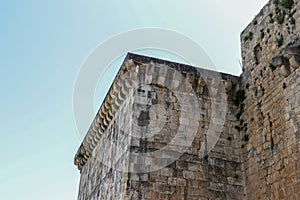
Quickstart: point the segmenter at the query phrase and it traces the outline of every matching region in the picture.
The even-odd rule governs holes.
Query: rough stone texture
[[[81,171],[80,191],[78,199],[191,199],[241,199],[243,195],[243,180],[241,160],[240,134],[234,127],[238,125],[235,115],[237,108],[234,95],[239,86],[239,78],[234,76],[152,58],[132,54],[128,54],[121,69],[116,78],[106,99],[100,109],[83,143],[76,156],[75,161]],[[124,86],[126,82],[118,83],[125,78],[131,82],[121,95],[117,94],[123,90],[118,89],[118,85]],[[135,153],[150,153],[159,152],[159,155],[149,155],[141,159]],[[106,117],[117,103],[119,107],[108,117]],[[211,143],[215,137],[219,137],[215,146]],[[114,163],[108,166],[103,165],[100,161],[107,163]],[[115,146],[106,145],[112,140]],[[119,155],[118,162],[113,161]],[[218,116],[222,116],[224,121],[220,120]],[[101,140],[106,136],[109,140]],[[197,109],[197,113],[192,112]],[[132,87],[135,83],[136,88]],[[194,105],[195,101],[199,104]]]
[[[81,171],[81,176],[78,199],[234,199],[300,199],[300,51],[300,1],[279,1],[269,2],[241,34],[243,71],[240,77],[211,71],[149,57],[132,54],[127,55],[75,158],[75,163]],[[147,155],[139,158],[140,154]]]
[[[243,85],[245,89],[244,111],[241,118],[248,127],[240,133],[248,137],[244,143],[243,150],[245,185],[245,199],[300,199],[300,156],[299,152],[300,148],[300,114],[299,110],[300,106],[300,76],[299,65],[296,61],[300,52],[299,49],[300,14],[299,9],[300,5],[298,0],[294,1],[292,8],[284,8],[280,4],[276,5],[273,1],[269,2],[256,17],[254,21],[244,30],[241,36],[242,42],[242,51],[244,72],[241,76]],[[255,49],[258,45],[261,49],[261,55],[258,63],[255,55]],[[277,22],[281,12],[285,12],[284,19],[282,23]],[[252,39],[244,39],[252,31]]]

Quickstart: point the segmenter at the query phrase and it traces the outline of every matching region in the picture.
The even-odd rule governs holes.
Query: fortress
[[[300,199],[300,52],[300,0],[271,0],[241,34],[241,43],[243,72],[239,77],[140,55],[128,54],[123,63],[107,95],[95,117],[75,157],[75,164],[79,168],[81,175],[78,200],[105,199],[247,199],[281,199],[296,200]]]

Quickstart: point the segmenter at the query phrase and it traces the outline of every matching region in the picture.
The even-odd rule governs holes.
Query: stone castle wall
[[[238,77],[153,58],[132,54],[128,54],[75,157],[75,163],[81,171],[81,176],[78,199],[234,199],[300,199],[300,50],[300,1],[276,0],[268,3],[241,34],[243,69],[243,73]]]
[[[300,0],[289,4],[290,1],[270,1],[261,11],[247,28],[241,33],[243,65],[244,71],[241,76],[246,99],[242,103],[240,122],[241,120],[241,132],[244,142],[242,147],[243,151],[245,178],[245,199],[299,199],[300,195],[300,130],[300,72],[299,65],[300,45],[299,40],[300,34]]]
[[[235,114],[237,107],[235,94],[239,87],[239,78],[234,76],[196,68],[189,66],[137,55],[129,54],[116,78],[106,99],[99,111],[78,153],[75,161],[81,170],[81,179],[78,199],[200,199],[241,199],[243,195],[243,181],[240,145],[240,135],[236,128],[237,124]],[[116,145],[112,146],[106,145],[112,141]],[[142,153],[146,153],[143,157],[138,156]]]
[[[233,199],[241,199],[243,195],[243,182],[239,134],[234,127],[237,125],[234,113],[236,107],[231,96],[238,87],[238,77],[204,70],[196,70],[192,67],[185,67],[177,66],[175,70],[166,63],[162,65],[158,61],[152,66],[146,65],[144,70],[139,76],[143,77],[143,73],[147,74],[145,77],[152,79],[151,86],[142,89],[141,93],[136,96],[138,104],[133,110],[139,113],[148,107],[157,108],[153,110],[154,117],[150,115],[152,128],[160,128],[153,137],[141,138],[131,143],[132,151],[137,152],[161,152],[159,156],[151,157],[145,160],[151,170],[143,173],[137,173],[143,165],[137,162],[141,161],[132,156],[130,162],[133,169],[128,175],[128,199],[222,199],[226,198]],[[216,144],[207,156],[201,157],[202,150],[205,150],[205,140],[212,140],[214,135],[220,135]],[[136,132],[147,135],[147,129],[142,128]],[[139,62],[148,63],[136,56],[132,58]],[[196,109],[192,106],[195,96],[198,104]],[[219,123],[217,115],[224,116],[224,121]],[[158,120],[165,118],[170,119],[160,125]],[[147,78],[141,78],[141,84],[147,83]],[[221,113],[213,113],[213,105]],[[199,120],[192,110],[197,109]],[[176,140],[176,136],[179,142],[173,145],[172,140]],[[182,153],[178,152],[182,147],[186,147]],[[166,112],[160,109],[159,106],[165,107]],[[149,91],[156,94],[149,97]],[[153,73],[147,73],[153,68]],[[227,109],[220,109],[223,105]],[[214,95],[215,92],[222,95]],[[223,88],[219,85],[228,86]],[[157,165],[161,167],[152,168]],[[224,105],[224,98],[227,105]],[[209,133],[209,129],[214,130]],[[208,141],[208,146],[212,143]]]

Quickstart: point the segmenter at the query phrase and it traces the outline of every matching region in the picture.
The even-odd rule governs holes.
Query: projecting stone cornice
[[[239,81],[239,77],[223,73],[221,73],[205,69],[198,68],[187,65],[139,55],[128,53],[109,90],[86,135],[81,145],[76,154],[74,161],[75,165],[77,165],[79,170],[81,170],[91,156],[102,135],[103,135],[109,126],[113,123],[115,115],[126,99],[128,97],[130,90],[137,83],[144,82],[149,84],[155,79],[157,83],[164,87],[165,85],[169,88],[175,89],[179,87],[187,87],[182,89],[185,91],[191,89],[186,86],[191,85],[194,90],[197,89],[197,94],[201,93],[201,89],[207,84],[220,84],[213,79],[219,79],[226,87],[231,88],[231,83],[235,81],[237,85]],[[179,72],[184,78],[184,80],[180,77],[176,75],[175,71]],[[169,70],[168,70],[162,66],[167,66]],[[185,83],[187,80],[189,84]],[[169,77],[167,81],[167,76]]]

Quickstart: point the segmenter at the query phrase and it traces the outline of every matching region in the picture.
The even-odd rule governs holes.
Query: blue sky
[[[216,65],[218,70],[239,75],[241,71],[238,60],[240,59],[239,34],[259,11],[267,1],[255,0],[211,0],[207,1],[199,0],[181,1],[177,0],[125,1],[64,1],[12,0],[8,1],[0,0],[0,85],[1,89],[0,108],[0,152],[2,152],[2,160],[0,168],[0,193],[1,199],[10,200],[20,199],[25,200],[67,200],[76,199],[79,181],[79,172],[73,164],[73,158],[82,140],[78,135],[73,118],[72,103],[72,94],[76,77],[81,65],[90,53],[96,46],[110,37],[124,31],[146,27],[156,27],[169,29],[177,31],[191,38],[205,50]],[[114,67],[106,73],[107,79],[99,83],[95,96],[95,112],[100,103],[119,64],[116,62]]]

